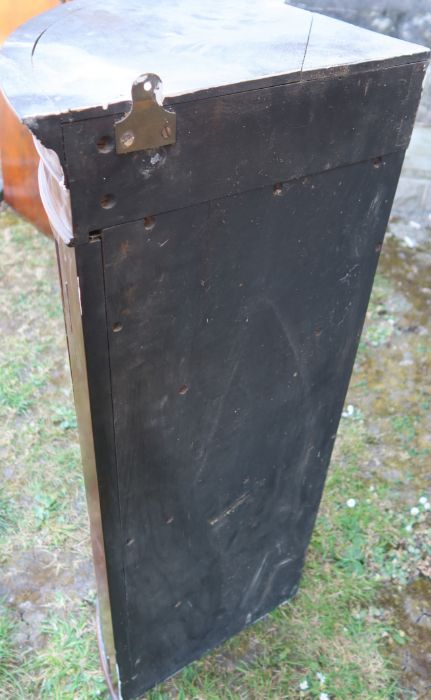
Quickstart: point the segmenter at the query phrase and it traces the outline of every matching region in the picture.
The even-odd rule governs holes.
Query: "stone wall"
[[[354,24],[416,43],[431,47],[431,0],[374,0],[370,2],[366,0],[344,0],[340,3],[335,0],[294,0],[288,4],[318,12],[341,19]],[[428,72],[418,118],[419,122],[431,125],[431,67]]]

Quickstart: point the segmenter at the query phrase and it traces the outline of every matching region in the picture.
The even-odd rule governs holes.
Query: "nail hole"
[[[90,231],[89,234],[89,241],[92,242],[96,241],[101,239],[102,235],[102,230],[100,229],[98,230]]]
[[[382,157],[378,157],[373,160],[373,167],[377,169],[378,168],[380,168],[383,164],[383,159]]]
[[[116,203],[116,199],[114,195],[110,194],[106,194],[101,197],[100,202],[101,207],[105,209],[110,209],[114,207]]]
[[[119,322],[115,322],[117,323],[114,323],[112,328],[114,333],[121,331],[123,327],[121,323]]]
[[[321,335],[322,331],[322,329],[320,328],[316,328],[314,332],[316,337],[319,337]]]
[[[178,391],[179,395],[184,395],[188,392],[189,388],[188,386],[184,384],[184,385],[181,386]]]
[[[144,227],[146,230],[150,230],[154,228],[156,221],[156,220],[154,216],[146,216],[148,217],[144,217]]]
[[[375,247],[375,252],[379,253],[381,251],[382,247],[382,243],[378,243]]]
[[[152,82],[150,80],[146,80],[143,86],[145,91],[151,91],[152,89]]]
[[[273,188],[273,193],[275,196],[279,196],[281,195],[283,190],[283,186],[282,183],[276,183]]]
[[[113,139],[109,136],[108,135],[104,135],[96,141],[96,146],[100,153],[108,153],[113,151],[114,147],[114,143]]]
[[[134,542],[135,540],[132,538],[126,540],[126,544],[127,546],[131,546]]]

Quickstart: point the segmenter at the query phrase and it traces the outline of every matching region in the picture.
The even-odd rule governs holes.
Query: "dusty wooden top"
[[[39,116],[68,113],[97,107],[112,110],[112,106],[130,100],[131,83],[139,74],[154,72],[162,77],[165,102],[170,103],[315,78],[323,73],[331,74],[362,69],[363,64],[381,66],[418,61],[428,56],[428,49],[287,5],[281,0],[219,0],[215,3],[202,0],[160,0],[156,3],[145,0],[76,0],[34,18],[10,36],[0,56],[0,82],[7,97],[23,122]]]

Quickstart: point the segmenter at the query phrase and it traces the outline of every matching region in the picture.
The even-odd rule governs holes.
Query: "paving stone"
[[[339,3],[334,0],[294,0],[290,2],[286,0],[287,4],[291,4],[306,9],[322,13],[376,31],[427,46],[431,46],[431,5],[430,0],[376,0],[365,2],[361,0],[343,0],[343,3]],[[418,122],[431,124],[431,79],[429,75],[426,81],[422,100],[418,114]]]

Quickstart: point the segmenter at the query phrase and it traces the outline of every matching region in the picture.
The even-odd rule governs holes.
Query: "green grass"
[[[35,688],[40,688],[40,694],[42,698],[61,700],[83,697],[90,699],[98,698],[105,693],[105,688],[98,671],[98,655],[94,642],[95,629],[93,624],[89,624],[89,616],[87,611],[83,608],[76,617],[64,619],[55,615],[49,615],[43,626],[43,631],[47,639],[47,643],[40,655],[35,670],[39,675],[40,679]],[[48,668],[50,673],[45,673]]]
[[[410,511],[426,489],[430,447],[423,435],[431,399],[426,380],[431,355],[427,337],[409,335],[409,347],[421,372],[399,366],[399,346],[406,341],[398,326],[406,305],[397,306],[400,293],[382,273],[378,275],[346,407],[336,446],[298,597],[148,694],[148,700],[319,699],[323,692],[332,700],[396,700],[404,696],[398,650],[415,643],[414,630],[407,628],[387,600],[392,591],[402,592],[431,551],[426,534],[430,519],[422,505],[415,516]],[[53,244],[6,210],[0,213],[2,256],[0,263],[0,303],[5,311],[0,323],[0,445],[2,490],[0,500],[0,672],[1,700],[107,698],[96,651],[94,583],[90,575],[79,583],[91,556],[79,451],[67,359]],[[387,477],[395,469],[400,471],[401,479]],[[348,507],[347,500],[354,499],[355,507]]]
[[[40,628],[44,638],[44,647],[31,657],[22,655],[12,644],[16,623],[4,604],[0,609],[0,687],[2,691],[2,697],[14,698],[14,700],[27,700],[31,698],[39,698],[49,700],[74,700],[78,698],[92,699],[106,697],[106,691],[98,669],[98,654],[94,639],[95,630],[88,613],[84,606],[75,610],[75,615],[67,616],[48,612]],[[66,609],[70,603],[66,600],[60,603],[60,607]]]

